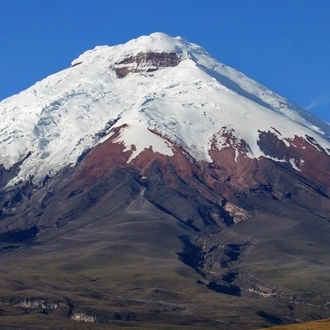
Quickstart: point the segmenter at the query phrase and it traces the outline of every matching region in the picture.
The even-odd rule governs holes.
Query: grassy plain
[[[317,320],[319,321],[306,322],[308,323],[295,324],[283,326],[268,328],[270,330],[329,330],[330,328],[330,320]]]
[[[320,306],[315,306],[307,300],[291,306],[286,298],[265,299],[245,293],[240,297],[217,293],[207,288],[208,281],[200,274],[179,260],[178,255],[184,247],[180,236],[193,234],[188,226],[157,209],[146,201],[139,201],[138,205],[130,204],[125,213],[106,215],[102,212],[84,215],[60,228],[51,228],[27,245],[13,244],[2,250],[0,270],[0,329],[20,329],[24,330],[39,329],[157,329],[162,330],[193,329],[255,329],[272,326],[277,319],[282,323],[293,323],[297,319],[326,317],[327,310],[321,315]],[[220,233],[222,242],[233,243],[236,239],[249,240],[253,243],[240,257],[234,266],[242,272],[252,271],[257,276],[275,282],[279,289],[287,289],[293,287],[298,274],[302,285],[312,285],[310,279],[315,275],[308,264],[313,258],[324,276],[328,258],[325,253],[315,260],[318,251],[327,251],[325,236],[319,235],[317,242],[313,237],[306,240],[306,232],[310,229],[306,223],[298,224],[290,219],[260,214],[250,221],[229,228]],[[69,318],[78,313],[96,318],[97,323],[74,322]],[[55,309],[44,308],[40,305],[29,307],[24,302],[42,301],[46,304],[63,303],[63,307]],[[310,255],[305,259],[306,251],[299,253],[294,242],[305,240],[302,245],[311,250]],[[323,287],[325,296],[329,282],[324,281]],[[298,226],[303,226],[300,232],[296,230]],[[261,257],[265,252],[270,258]],[[287,278],[280,277],[287,271]],[[288,240],[284,235],[285,230],[288,234]],[[283,256],[288,259],[281,262]],[[315,283],[315,289],[321,290]]]

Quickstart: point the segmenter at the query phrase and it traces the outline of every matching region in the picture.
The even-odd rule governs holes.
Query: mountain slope
[[[102,46],[83,54],[67,69],[51,76],[22,92],[0,103],[0,255],[5,265],[0,274],[3,314],[17,315],[43,313],[63,318],[82,318],[115,326],[186,327],[213,328],[220,325],[225,329],[252,328],[328,317],[329,268],[330,154],[329,125],[253,80],[213,59],[204,49],[183,39],[156,33],[114,47]]]

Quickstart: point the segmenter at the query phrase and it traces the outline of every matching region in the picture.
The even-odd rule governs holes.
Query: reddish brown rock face
[[[325,151],[312,139],[306,136],[306,140],[296,136],[293,140],[287,139],[289,146],[288,146],[282,141],[278,139],[274,133],[268,132],[261,132],[260,135],[259,146],[265,154],[278,159],[282,159],[293,162],[296,167],[301,171],[301,174],[310,180],[314,180],[326,188],[327,190],[330,189],[330,164],[329,157]]]
[[[134,56],[130,56],[121,61],[116,63],[114,69],[116,73],[118,78],[123,78],[129,73],[133,73],[145,71],[147,72],[151,72],[167,67],[173,67],[177,66],[180,62],[180,57],[175,53],[159,53],[152,52],[148,53],[139,53]]]
[[[228,211],[233,210],[243,214],[245,200],[251,195],[265,194],[276,200],[285,200],[300,206],[316,214],[323,214],[330,210],[328,194],[330,187],[330,181],[329,177],[330,165],[329,156],[324,152],[317,149],[309,142],[297,137],[291,141],[289,147],[272,133],[261,133],[259,144],[265,154],[275,158],[288,160],[281,163],[264,157],[257,159],[247,157],[248,148],[244,141],[235,140],[234,136],[226,133],[226,146],[219,150],[215,140],[211,145],[209,153],[213,160],[211,164],[204,161],[195,161],[183,150],[177,146],[173,148],[174,156],[166,156],[153,151],[151,147],[145,150],[127,164],[131,151],[124,152],[124,145],[114,142],[119,132],[92,150],[77,168],[75,174],[67,188],[72,190],[87,186],[93,186],[96,182],[100,182],[120,170],[126,170],[138,178],[144,178],[142,184],[148,186],[145,195],[149,200],[185,222],[195,217],[194,227],[201,229],[204,227],[203,221],[212,222],[222,221],[228,224],[234,224],[234,216]],[[180,209],[182,204],[189,205],[188,216],[183,216]],[[289,163],[290,159],[295,162],[295,168]],[[225,207],[226,203],[231,203],[232,207]],[[204,210],[200,212],[195,210],[200,207]],[[248,219],[248,213],[243,218]],[[241,206],[236,208],[237,203]]]
[[[218,198],[229,200],[237,193],[250,194],[253,190],[265,189],[272,193],[274,198],[280,199],[289,198],[298,202],[298,197],[303,195],[302,191],[308,190],[311,197],[313,190],[316,195],[321,194],[321,199],[327,197],[330,189],[330,165],[329,156],[324,152],[315,148],[312,144],[301,138],[295,137],[288,146],[271,132],[261,132],[259,145],[263,152],[275,159],[282,159],[287,162],[279,162],[263,157],[256,159],[247,156],[248,148],[243,140],[238,141],[231,135],[226,133],[226,147],[218,149],[215,139],[211,144],[210,155],[213,160],[211,164],[204,161],[195,161],[183,150],[177,146],[173,148],[174,156],[166,156],[153,151],[151,147],[142,152],[129,163],[127,163],[132,151],[124,151],[124,145],[113,142],[117,137],[119,132],[95,148],[78,167],[73,182],[90,182],[101,179],[105,175],[109,175],[117,168],[131,168],[141,176],[145,176],[153,170],[156,163],[165,186],[175,189],[177,179],[185,182],[218,205]]]
[[[105,176],[112,172],[116,169],[120,167],[127,162],[132,152],[130,151],[125,151],[125,146],[121,143],[113,142],[120,134],[121,130],[125,129],[126,125],[116,128],[114,133],[111,138],[102,143],[92,151],[88,155],[80,165],[76,169],[74,178],[71,182],[76,185],[84,185],[91,186],[97,180],[101,179]]]

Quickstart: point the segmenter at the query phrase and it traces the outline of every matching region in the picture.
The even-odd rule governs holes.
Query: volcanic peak
[[[0,105],[0,164],[8,169],[21,161],[20,172],[12,183],[31,178],[39,185],[47,176],[53,176],[65,166],[76,164],[81,155],[101,142],[113,138],[115,143],[123,144],[126,151],[131,151],[129,162],[147,149],[169,156],[173,156],[173,148],[180,147],[194,159],[212,163],[211,149],[215,147],[219,150],[230,147],[235,149],[235,161],[239,156],[258,159],[264,157],[290,164],[303,164],[302,160],[273,157],[269,151],[265,152],[265,138],[261,147],[260,136],[262,132],[273,135],[287,146],[298,136],[321,152],[330,153],[330,126],[272,91],[235,70],[215,60],[201,47],[178,37],[174,38],[161,33],[155,33],[148,36],[143,36],[118,46],[100,46],[83,54],[73,61],[71,67],[48,77],[19,94],[2,101]],[[232,135],[231,140],[239,142],[228,145],[228,134]]]
[[[159,33],[154,33],[148,36],[142,36],[136,39],[133,39],[124,44],[113,46],[98,46],[91,50],[85,52],[72,62],[72,66],[77,65],[77,63],[82,63],[98,61],[104,59],[112,63],[119,63],[128,58],[133,57],[140,53],[173,53],[182,58],[186,58],[191,51],[203,53],[207,53],[201,46],[191,43],[180,37],[171,37],[166,34],[157,32]]]

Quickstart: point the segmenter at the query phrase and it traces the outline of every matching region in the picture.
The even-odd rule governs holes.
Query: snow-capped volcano
[[[51,177],[67,165],[75,165],[78,159],[85,151],[110,138],[115,142],[124,145],[124,151],[130,151],[129,162],[150,147],[154,153],[173,156],[175,147],[180,147],[194,159],[213,163],[212,150],[232,147],[235,151],[235,162],[239,156],[252,159],[264,157],[290,164],[297,170],[302,170],[305,160],[269,152],[263,146],[261,134],[271,135],[286,146],[298,148],[294,139],[300,138],[320,151],[330,154],[330,126],[287,100],[235,70],[215,60],[201,47],[178,37],[174,38],[162,33],[155,33],[115,46],[101,46],[86,52],[73,61],[71,67],[50,76],[18,94],[2,101],[0,105],[0,163],[8,170],[15,164],[21,162],[19,174],[12,180],[12,184],[32,178],[34,183],[39,184],[46,176]]]
[[[116,46],[102,46],[86,52],[73,61],[71,67],[47,78],[24,91],[0,103],[0,255],[3,266],[0,273],[2,313],[18,316],[35,311],[36,319],[43,313],[47,323],[50,312],[59,320],[76,315],[92,316],[95,322],[152,329],[161,323],[188,327],[237,329],[266,326],[265,319],[275,319],[277,323],[329,316],[329,293],[330,171],[330,126],[272,91],[211,57],[204,49],[181,38],[157,33]]]

